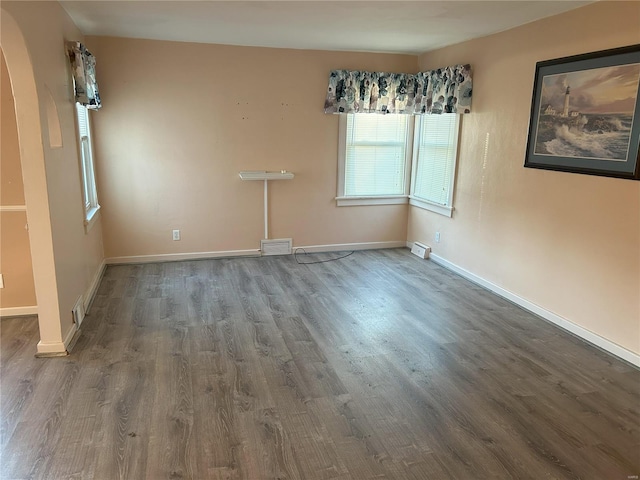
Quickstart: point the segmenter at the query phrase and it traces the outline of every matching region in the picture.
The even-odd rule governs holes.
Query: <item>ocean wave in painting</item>
[[[601,159],[616,161],[626,161],[629,146],[632,120],[631,116],[625,115],[581,115],[580,117],[566,122],[559,123],[556,116],[553,122],[547,122],[541,121],[535,153],[566,157]]]

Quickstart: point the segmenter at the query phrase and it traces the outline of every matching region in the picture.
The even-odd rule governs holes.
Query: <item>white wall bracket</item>
[[[281,170],[280,172],[254,171],[243,171],[239,173],[240,179],[243,180],[264,181],[264,239],[269,240],[268,229],[268,180],[289,180],[294,178],[294,174],[285,170]]]

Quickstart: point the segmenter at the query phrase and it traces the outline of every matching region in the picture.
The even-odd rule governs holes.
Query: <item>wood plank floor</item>
[[[242,258],[108,267],[72,355],[64,358],[36,359],[37,325],[34,317],[1,320],[1,479],[437,479],[627,479],[640,474],[640,372],[557,328],[428,261],[421,260],[401,249],[361,252],[331,263],[299,266],[292,257]],[[331,258],[330,253],[302,258]]]

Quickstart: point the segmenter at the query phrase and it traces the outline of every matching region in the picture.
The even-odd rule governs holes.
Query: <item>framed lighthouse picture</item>
[[[538,62],[536,67],[525,167],[640,180],[640,60],[640,44],[615,49]]]

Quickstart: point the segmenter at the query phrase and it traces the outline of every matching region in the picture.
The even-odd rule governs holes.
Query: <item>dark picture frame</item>
[[[539,62],[536,65],[527,147],[524,167],[533,168],[640,180],[640,44]]]

